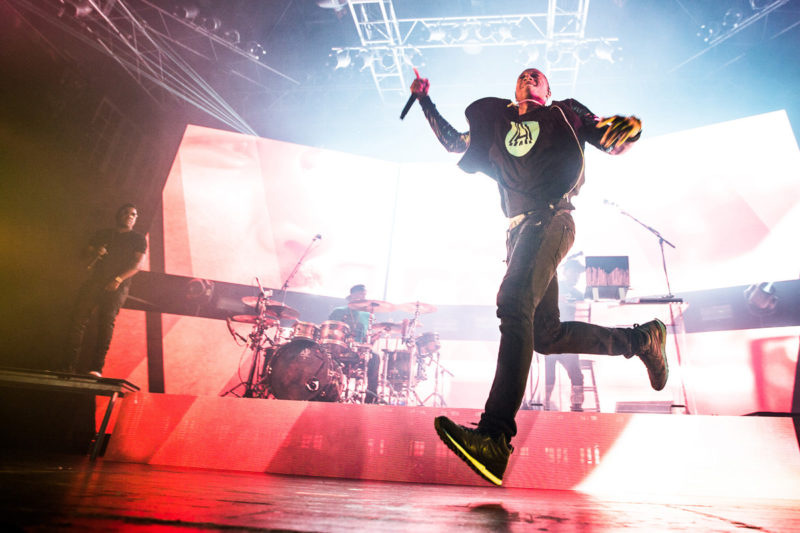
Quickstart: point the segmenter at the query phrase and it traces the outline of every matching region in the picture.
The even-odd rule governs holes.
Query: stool
[[[594,399],[594,406],[588,409],[584,405],[583,411],[587,411],[600,412],[599,396],[598,393],[593,366],[594,366],[594,361],[590,359],[580,359],[580,365],[581,371],[584,375],[584,394],[591,393]]]

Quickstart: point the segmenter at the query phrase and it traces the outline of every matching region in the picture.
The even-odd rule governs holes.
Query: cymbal
[[[254,324],[258,323],[259,319],[259,315],[235,315],[230,317],[231,320],[235,322],[244,323]],[[268,327],[279,325],[278,318],[271,315],[267,315],[269,316],[264,317],[263,322]]]
[[[391,312],[395,310],[395,305],[388,302],[373,300],[355,300],[348,304],[349,308],[354,310],[365,311],[372,313],[381,312]]]
[[[241,299],[244,304],[252,307],[256,307],[258,302],[259,298],[258,296],[246,296]],[[284,305],[277,301],[268,299],[264,299],[263,301],[265,305],[269,306],[272,305]]]
[[[281,304],[278,302],[273,302],[265,306],[266,313],[279,319],[295,319],[299,318],[300,314],[298,311],[288,306]]]
[[[420,302],[407,302],[409,303],[400,304],[396,306],[397,310],[406,312],[411,313],[416,313],[418,308],[420,314],[424,314],[436,312],[437,310],[436,306]]]
[[[235,322],[245,323],[249,323],[253,324],[256,323],[259,317],[256,315],[235,315],[231,316],[231,320]]]

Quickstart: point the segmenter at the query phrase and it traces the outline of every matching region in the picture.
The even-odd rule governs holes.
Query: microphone
[[[107,248],[108,244],[103,244],[98,250],[97,254],[91,261],[87,266],[87,271],[91,271],[94,268],[98,261],[101,261],[108,253]],[[100,253],[99,250],[102,250],[106,253]]]
[[[238,339],[242,341],[246,344],[248,341],[247,339],[237,332],[235,330],[232,325],[230,317],[226,317],[226,323],[230,334],[231,334],[234,339]]]
[[[409,111],[417,97],[416,96],[416,95],[412,93],[408,99],[400,114],[400,119],[403,120]]]

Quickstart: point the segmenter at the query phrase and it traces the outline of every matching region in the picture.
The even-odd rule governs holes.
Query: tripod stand
[[[430,399],[433,399],[432,407],[446,407],[446,403],[443,396],[440,392],[440,376],[443,381],[445,372],[454,378],[454,374],[445,368],[440,362],[440,353],[438,350],[431,359],[431,363],[436,367],[434,379],[434,389],[424,400],[420,400],[415,389],[414,394],[419,404],[420,405],[425,406]]]

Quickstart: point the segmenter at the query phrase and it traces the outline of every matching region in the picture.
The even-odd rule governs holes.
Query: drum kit
[[[443,398],[439,393],[440,377],[444,372],[453,375],[439,364],[440,345],[438,332],[426,332],[416,336],[414,331],[421,326],[419,315],[436,312],[436,306],[419,302],[396,305],[388,302],[375,300],[356,300],[348,303],[348,309],[369,313],[369,320],[366,334],[357,336],[346,322],[330,320],[317,324],[298,320],[301,313],[281,302],[270,299],[271,291],[262,291],[260,295],[242,298],[243,303],[255,310],[254,314],[237,315],[230,317],[228,324],[232,335],[246,341],[253,355],[247,379],[224,394],[233,394],[236,389],[244,386],[242,397],[350,403],[377,403],[397,405],[423,405],[433,397],[434,406],[444,406]],[[428,379],[427,370],[432,364],[436,368],[434,390],[424,401],[416,393],[417,384]],[[374,316],[395,311],[405,312],[413,316],[399,323],[390,321],[376,322]],[[368,366],[376,367],[374,357],[379,360],[377,390],[368,390]],[[247,338],[235,332],[230,321],[253,325]],[[293,324],[287,328],[281,324],[292,320]]]

